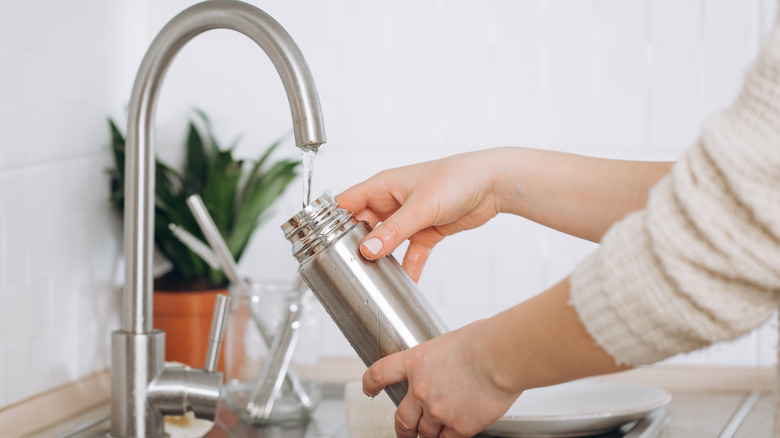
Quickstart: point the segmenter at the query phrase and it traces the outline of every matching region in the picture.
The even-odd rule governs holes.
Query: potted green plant
[[[154,327],[166,331],[166,359],[199,366],[205,357],[210,321],[216,294],[225,292],[228,282],[221,270],[214,269],[180,241],[169,228],[169,224],[175,224],[204,241],[202,234],[186,203],[186,197],[199,193],[236,261],[240,260],[254,233],[264,220],[269,208],[297,176],[300,160],[286,158],[272,160],[271,155],[284,140],[275,141],[254,161],[234,157],[235,141],[230,147],[221,148],[215,136],[209,119],[201,110],[194,110],[195,117],[190,119],[185,144],[184,162],[180,171],[156,158],[155,209],[155,246],[171,263],[170,271],[155,279],[154,308]],[[110,172],[111,201],[120,213],[124,206],[125,137],[113,120],[109,118],[114,167]]]

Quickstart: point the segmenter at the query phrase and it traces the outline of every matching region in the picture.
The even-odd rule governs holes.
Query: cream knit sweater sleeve
[[[780,295],[780,31],[777,27],[766,41],[758,58],[747,74],[740,95],[732,107],[708,120],[704,125],[699,139],[668,175],[653,188],[646,208],[632,214],[614,226],[603,238],[601,247],[578,266],[571,278],[571,301],[589,333],[617,362],[632,365],[646,364],[722,341],[734,339],[767,321],[777,308]]]

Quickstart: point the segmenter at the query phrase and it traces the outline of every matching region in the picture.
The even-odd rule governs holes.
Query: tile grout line
[[[9,166],[4,168],[0,168],[0,174],[8,174],[40,169],[50,166],[54,166],[62,164],[72,164],[89,160],[100,156],[109,153],[109,150],[107,149],[95,152],[89,152],[72,155],[66,158],[49,161],[41,161],[33,163]]]

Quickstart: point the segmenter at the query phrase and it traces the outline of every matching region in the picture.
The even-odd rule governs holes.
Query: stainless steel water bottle
[[[325,194],[304,208],[282,226],[286,238],[291,242],[293,254],[300,264],[299,273],[322,304],[367,367],[384,356],[410,348],[447,331],[446,326],[393,256],[389,255],[375,261],[369,261],[360,254],[359,245],[371,229],[367,223],[355,219],[351,213],[341,208],[329,195]],[[397,406],[407,393],[407,382],[402,382],[386,388],[388,394]]]

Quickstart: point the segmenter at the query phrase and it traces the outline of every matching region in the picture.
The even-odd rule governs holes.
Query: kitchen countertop
[[[629,371],[600,379],[638,383],[664,388],[672,394],[672,400],[667,409],[672,421],[657,436],[661,438],[709,438],[719,436],[749,394],[758,390],[761,394],[733,436],[739,438],[771,437],[775,397],[773,393],[775,369],[676,368],[657,366]],[[38,437],[42,438],[68,436],[67,431],[71,431],[79,425],[92,423],[92,428],[72,437],[91,437],[107,431],[108,421],[101,421],[108,413],[109,388],[107,372],[32,399],[0,410],[0,429],[5,437]],[[344,438],[348,437],[343,396],[344,382],[358,380],[364,366],[339,363],[337,377],[327,382],[323,400],[309,423],[302,426],[256,428],[244,425],[236,425],[223,405],[215,427],[207,436],[214,438]],[[74,409],[80,403],[84,403],[84,408],[70,413],[64,419],[63,406]],[[56,423],[44,424],[42,418],[57,418]],[[63,398],[69,402],[63,405]]]
[[[719,437],[747,395],[743,393],[672,393],[672,400],[667,410],[672,420],[657,437],[662,438],[669,438],[688,437],[692,438]],[[764,393],[752,408],[733,436],[737,438],[772,437],[773,416],[775,396],[771,393]]]
[[[706,392],[694,393],[677,392],[672,394],[672,400],[666,409],[672,421],[656,436],[660,438],[709,438],[718,437],[747,396],[747,393],[710,393]],[[258,428],[242,424],[230,425],[234,416],[224,411],[213,429],[207,436],[211,438],[346,438],[348,435],[343,398],[330,396],[323,400],[309,424],[298,426]],[[749,438],[770,437],[772,432],[772,416],[774,408],[774,393],[762,394],[732,437],[737,438]],[[599,436],[603,438],[616,438],[622,436],[618,433]]]

